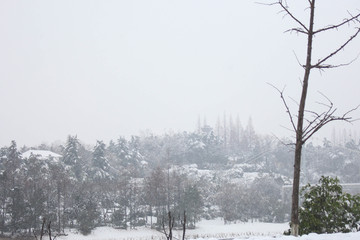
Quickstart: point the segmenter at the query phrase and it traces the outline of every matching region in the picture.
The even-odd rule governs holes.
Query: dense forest
[[[194,228],[201,218],[210,219],[221,217],[225,223],[253,220],[271,222],[283,222],[289,220],[290,207],[284,197],[283,186],[291,183],[293,159],[293,150],[291,146],[271,136],[263,136],[256,133],[250,120],[244,129],[239,122],[230,120],[219,121],[214,128],[203,122],[194,132],[167,133],[162,135],[144,134],[127,139],[122,137],[105,144],[103,141],[97,141],[95,146],[89,146],[81,142],[77,136],[68,136],[64,144],[44,144],[32,147],[18,147],[15,140],[0,149],[0,234],[31,233],[33,229],[40,229],[42,217],[52,221],[54,230],[61,232],[66,228],[76,228],[85,235],[98,226],[111,226],[117,228],[134,228],[141,226],[160,228],[169,210],[174,214],[179,225],[182,212],[186,211],[188,228]],[[360,182],[360,144],[352,138],[343,138],[335,143],[324,139],[322,145],[306,144],[304,154],[302,180],[303,184],[317,182],[321,176],[338,176],[342,183]],[[33,154],[24,158],[23,153],[32,149],[51,151],[60,155],[60,157],[44,156]]]

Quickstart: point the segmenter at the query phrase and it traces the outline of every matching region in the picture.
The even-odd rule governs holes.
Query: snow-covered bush
[[[325,177],[324,176],[319,180],[319,184],[314,186],[309,185],[309,184],[302,189],[303,203],[299,213],[300,223],[300,234],[317,233],[328,233],[343,232],[360,231],[360,195],[352,195],[342,192],[342,188],[337,178]]]

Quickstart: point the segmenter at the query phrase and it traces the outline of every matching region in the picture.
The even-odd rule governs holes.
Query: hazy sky
[[[247,0],[166,0],[162,1],[108,0],[17,1],[1,0],[0,8],[0,146],[8,145],[13,138],[21,145],[25,144],[29,146],[57,140],[65,141],[68,134],[76,134],[85,143],[94,144],[96,139],[107,141],[123,136],[137,135],[142,130],[150,130],[155,133],[183,130],[191,131],[195,129],[198,116],[207,118],[209,124],[214,125],[218,117],[225,113],[239,116],[244,127],[251,115],[256,132],[280,136],[292,136],[281,125],[289,126],[284,108],[278,94],[267,82],[282,88],[286,85],[286,94],[297,100],[300,92],[300,81],[303,73],[296,60],[294,52],[301,62],[305,57],[305,37],[283,32],[295,25],[275,7],[263,6]],[[321,73],[313,72],[310,86],[309,107],[316,107],[315,102],[321,100],[320,91],[332,99],[341,113],[360,104],[360,58],[350,66]],[[360,0],[318,0],[316,19],[317,27],[338,22],[348,15],[347,10],[356,13],[360,11]],[[355,31],[351,26],[341,31],[315,38],[314,59],[318,59],[333,49]],[[360,37],[331,62],[341,63],[350,61],[360,54]],[[306,19],[305,0],[287,0],[301,19]],[[359,122],[345,128],[359,130]],[[327,126],[328,132],[338,125]],[[353,116],[360,117],[360,109]]]

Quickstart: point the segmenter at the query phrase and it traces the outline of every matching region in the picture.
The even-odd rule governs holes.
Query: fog
[[[281,89],[286,86],[285,94],[297,100],[300,93],[302,70],[296,59],[304,61],[306,42],[303,36],[284,31],[295,26],[289,17],[284,17],[277,7],[264,6],[251,1],[215,1],[209,0],[189,1],[95,1],[91,0],[67,1],[0,1],[0,146],[8,145],[13,138],[20,145],[31,145],[65,139],[69,133],[88,143],[95,144],[96,138],[106,141],[122,136],[135,135],[147,130],[157,133],[169,131],[190,131],[195,129],[198,117],[214,125],[218,117],[229,115],[238,116],[245,126],[250,116],[257,132],[290,138],[293,134],[282,126],[289,127],[287,116],[278,93],[268,83],[272,84]],[[348,66],[323,72],[312,72],[308,102],[309,109],[318,109],[317,101],[324,101],[318,90],[330,98],[342,113],[360,104],[359,93],[360,59]],[[318,27],[336,23],[349,16],[347,11],[354,12],[360,10],[360,2],[356,0],[329,2],[325,0],[318,0],[316,23]],[[331,53],[354,32],[352,26],[315,39],[314,60]],[[360,37],[336,57],[331,63],[348,63],[359,55]],[[359,132],[359,122],[352,125],[330,125],[317,135],[317,139],[344,128]],[[301,19],[306,19],[307,10],[298,1],[290,0],[289,4]],[[360,111],[353,113],[354,118],[360,117]]]

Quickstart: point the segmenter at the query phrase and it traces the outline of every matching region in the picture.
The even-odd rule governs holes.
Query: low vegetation
[[[337,178],[325,177],[321,177],[318,184],[313,186],[309,185],[305,186],[302,190],[303,194],[303,203],[299,213],[300,219],[300,234],[319,233],[332,233],[341,232],[345,233],[348,232],[359,231],[360,227],[360,196],[343,193],[342,188]]]

